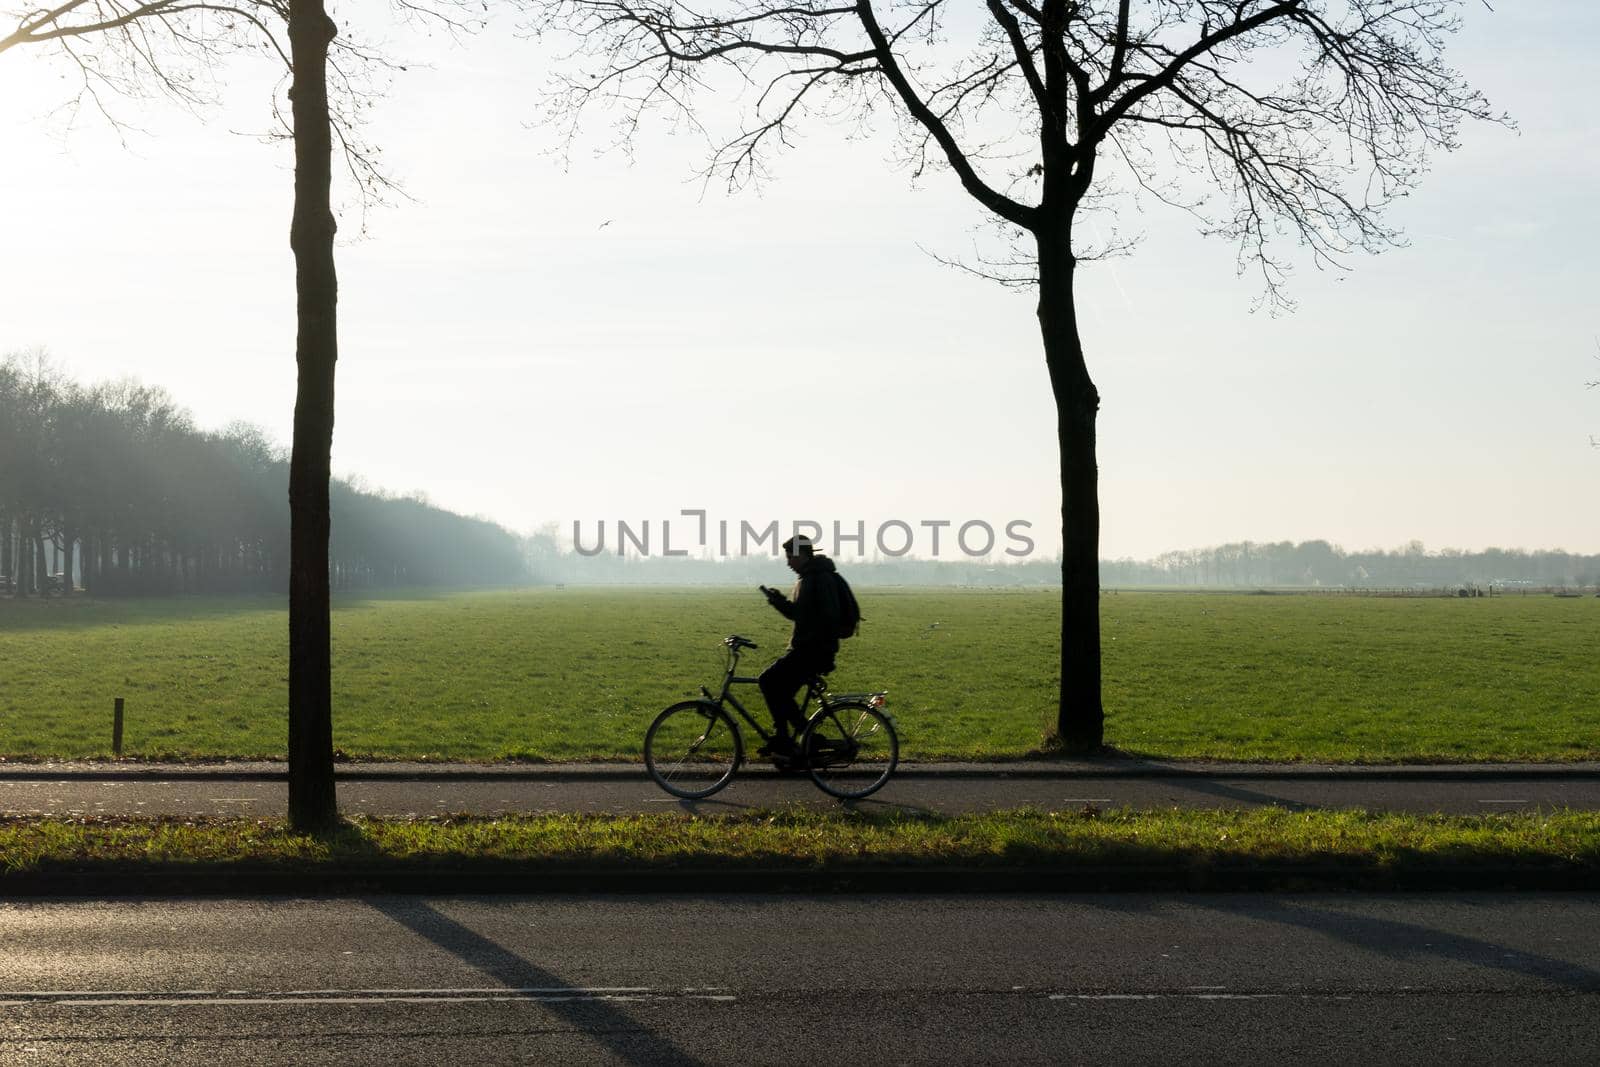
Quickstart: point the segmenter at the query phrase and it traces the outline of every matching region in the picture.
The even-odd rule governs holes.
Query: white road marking
[[[183,1007],[240,1005],[246,1006],[327,1004],[332,1005],[378,1004],[446,1004],[507,1001],[553,1002],[581,999],[600,1001],[630,1001],[644,999],[640,997],[483,997],[454,998],[404,997],[247,998],[241,997],[218,998],[130,999],[107,1000],[101,999],[48,1001],[50,1005],[82,1008],[103,1006],[116,1007],[155,1007],[160,1006]]]
[[[602,994],[645,993],[655,992],[649,987],[442,987],[436,988],[422,987],[417,988],[329,989],[312,989],[263,992],[257,995],[271,996],[368,995],[440,995],[463,994]],[[203,994],[215,992],[250,993],[246,990],[215,991],[197,990],[192,992]]]
[[[1477,803],[1484,804],[1526,804],[1532,801],[1525,799],[1480,799]]]
[[[1139,994],[1127,993],[1105,994],[1050,994],[1048,999],[1054,1001],[1074,1000],[1095,1001],[1144,1001],[1168,999],[1204,1000],[1257,1000],[1290,998],[1320,1000],[1342,1000],[1351,999],[1349,995],[1341,994],[1235,993],[1202,992],[1183,992],[1179,993],[1149,993]]]
[[[1205,1000],[1243,1000],[1276,999],[1282,998],[1286,994],[1240,994],[1218,993],[1197,993],[1189,995],[1194,999]]]
[[[1072,1000],[1101,1001],[1144,1001],[1166,999],[1166,994],[1050,994],[1049,999],[1053,1001]]]
[[[1062,803],[1111,803],[1114,798],[1063,798]]]
[[[706,991],[687,989],[680,992],[658,990],[647,987],[519,988],[487,987],[479,988],[349,989],[266,991],[234,990],[0,991],[0,1007],[16,1007],[40,1004],[77,1007],[274,1005],[279,1004],[435,1004],[526,1001],[537,1002],[687,1000],[734,1002],[735,995],[711,991],[722,987],[707,987]]]

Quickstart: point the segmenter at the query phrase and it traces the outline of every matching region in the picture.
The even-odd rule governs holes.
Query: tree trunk
[[[32,533],[34,552],[36,590],[39,596],[43,598],[49,596],[49,558],[46,551],[42,522],[35,522]]]
[[[1038,314],[1057,413],[1062,507],[1062,597],[1060,683],[1057,734],[1065,753],[1081,755],[1097,751],[1103,745],[1103,712],[1101,687],[1098,552],[1099,519],[1096,452],[1096,421],[1100,398],[1085,365],[1074,303],[1075,260],[1070,251],[1070,235],[1065,227],[1045,227],[1039,238],[1040,296]]]
[[[71,596],[74,588],[74,570],[73,555],[75,531],[64,530],[61,535],[64,546],[62,554],[62,564],[61,571],[63,576],[62,589],[62,596]]]
[[[291,244],[296,262],[298,376],[289,489],[291,523],[288,752],[290,825],[298,830],[322,830],[334,825],[338,818],[332,753],[330,619],[328,563],[329,531],[329,486],[334,410],[334,376],[337,353],[337,285],[333,247],[336,226],[330,205],[331,139],[326,76],[328,47],[337,30],[320,0],[290,0],[289,29],[293,66],[292,109],[296,164]]]

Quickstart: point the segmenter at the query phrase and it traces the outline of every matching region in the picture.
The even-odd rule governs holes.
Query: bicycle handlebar
[[[724,639],[724,644],[735,652],[745,648],[753,649],[757,649],[758,645],[754,642],[739,635],[731,635]]]

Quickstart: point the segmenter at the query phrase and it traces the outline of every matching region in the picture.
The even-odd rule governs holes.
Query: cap
[[[804,535],[798,534],[781,543],[786,555],[793,557],[801,557],[813,555],[814,547],[812,540]]]

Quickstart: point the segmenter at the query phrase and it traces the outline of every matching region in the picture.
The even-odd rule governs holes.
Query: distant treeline
[[[1418,541],[1392,551],[1375,550],[1351,553],[1321,540],[1308,542],[1242,543],[1165,553],[1151,560],[1102,560],[1099,570],[1104,588],[1176,586],[1231,588],[1324,588],[1392,590],[1530,585],[1567,587],[1600,585],[1600,557],[1560,552],[1493,549],[1472,553],[1449,549],[1429,553]],[[757,556],[714,559],[604,554],[587,556],[563,548],[553,527],[528,539],[529,570],[536,582],[586,584],[783,584],[787,576],[781,557]],[[1060,560],[1046,557],[1022,560],[862,558],[847,554],[836,561],[852,583],[894,585],[1041,586],[1060,583]]]
[[[286,591],[289,547],[288,456],[255,428],[237,424],[219,432],[202,432],[163,390],[125,381],[86,387],[62,379],[42,356],[0,360],[0,591],[23,595],[82,588],[98,595]],[[417,499],[385,497],[337,480],[332,487],[331,565],[334,588],[507,584],[526,580],[523,543],[498,525],[446,512]]]
[[[1360,589],[1386,589],[1511,586],[1516,585],[1586,587],[1600,583],[1600,556],[1553,551],[1490,548],[1477,553],[1449,548],[1429,553],[1417,540],[1400,549],[1349,552],[1324,540],[1304,542],[1240,543],[1164,553],[1154,559],[1102,561],[1100,571],[1103,586],[1181,585],[1247,588],[1278,587],[1326,587]]]

